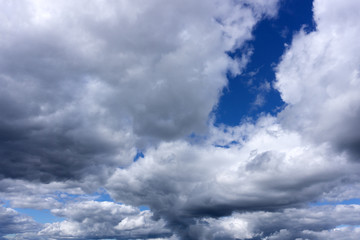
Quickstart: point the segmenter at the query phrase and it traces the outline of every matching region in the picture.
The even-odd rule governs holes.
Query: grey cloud
[[[217,219],[211,218],[204,218],[195,222],[197,223],[189,228],[195,239],[242,239],[263,240],[310,239],[318,240],[323,239],[336,239],[337,236],[341,239],[351,236],[349,239],[356,239],[359,235],[358,225],[360,221],[358,217],[359,209],[359,205],[339,205],[337,206],[315,206],[301,209],[291,208],[278,212],[267,212],[263,211],[244,213],[235,213],[231,216]],[[344,233],[343,237],[340,233]]]
[[[87,184],[80,184],[77,182],[54,182],[46,184],[42,183],[34,182],[30,182],[23,180],[15,179],[4,179],[0,181],[0,199],[9,202],[10,206],[14,208],[22,208],[45,209],[49,209],[58,208],[63,205],[64,200],[66,200],[66,194],[75,195],[73,196],[82,195],[86,193],[91,193],[95,191],[98,184],[95,182],[95,186]],[[63,193],[66,193],[64,198],[60,195]],[[95,179],[86,179],[90,182]],[[83,190],[89,190],[86,192]]]
[[[312,206],[305,208],[290,208],[276,212],[258,211],[232,214],[231,216],[219,218],[200,218],[187,227],[186,232],[179,237],[190,239],[209,240],[230,239],[268,240],[303,239],[356,239],[360,233],[358,227],[360,222],[359,215],[359,205],[339,205],[335,206]],[[42,230],[37,233],[18,234],[16,239],[65,239],[69,238],[82,240],[91,238],[96,239],[110,238],[123,239],[135,239],[139,238],[146,239],[179,239],[176,235],[165,237],[172,234],[165,227],[165,222],[152,220],[152,214],[148,211],[140,212],[132,207],[106,202],[98,202],[89,201],[70,204],[65,208],[52,211],[58,215],[69,219],[65,221],[49,224]]]
[[[231,1],[176,1],[170,2],[158,0],[144,4],[140,1],[115,2],[57,1],[16,1],[1,3],[0,33],[3,37],[0,44],[0,109],[2,113],[0,120],[0,178],[10,178],[46,182],[83,179],[87,175],[97,175],[101,183],[115,167],[129,165],[136,153],[136,147],[143,148],[162,140],[170,140],[185,136],[193,132],[205,132],[209,113],[216,104],[221,90],[227,84],[226,71],[230,68],[239,73],[242,65],[225,54],[251,38],[251,29],[267,10],[261,9],[258,3],[251,7],[244,7],[242,3],[236,5]],[[272,7],[267,14],[273,14],[275,4],[266,4]]]
[[[41,229],[41,225],[37,223],[32,219],[29,217],[21,215],[13,209],[0,206],[0,239],[6,239],[5,236],[9,234],[12,234],[28,232],[35,232]]]
[[[198,220],[206,216],[215,218],[230,215],[234,212],[269,211],[274,212],[293,207],[301,207],[312,201],[315,201],[340,184],[351,179],[358,181],[357,170],[359,165],[348,163],[344,155],[338,155],[330,149],[327,145],[317,146],[307,143],[297,133],[286,131],[271,118],[264,118],[254,127],[248,127],[254,131],[250,134],[247,129],[242,129],[237,137],[231,134],[236,131],[226,131],[232,136],[227,139],[235,139],[241,144],[234,144],[226,148],[219,148],[211,142],[205,142],[191,145],[182,141],[163,144],[155,149],[150,149],[145,153],[145,157],[139,160],[128,168],[117,170],[106,186],[114,199],[130,204],[150,206],[155,215],[165,219],[170,227],[183,239],[196,239],[196,224]],[[242,141],[242,131],[248,134],[248,140]]]
[[[358,239],[360,235],[360,231],[358,227],[346,226],[342,226],[344,227],[341,227],[329,230],[324,230],[320,232],[308,231],[304,231],[304,235],[309,237],[311,239],[317,239],[338,240],[354,240]],[[301,240],[303,239],[298,239]]]
[[[332,230],[341,225],[359,225],[359,218],[357,217],[359,209],[359,205],[339,205],[337,206],[311,207],[306,209],[288,209],[283,212],[277,213],[262,213],[257,216],[254,214],[257,218],[255,225],[255,232],[261,233],[265,236],[271,236],[275,239],[290,239],[294,238],[315,239],[323,239],[321,238],[317,238],[315,233],[312,237],[308,232],[320,233],[325,230]],[[286,236],[281,236],[282,233]]]
[[[48,238],[63,239],[73,238],[78,239],[102,239],[106,238],[127,239],[148,239],[172,236],[171,232],[165,227],[165,222],[161,220],[155,221],[152,218],[152,214],[149,210],[140,212],[137,208],[132,207],[109,202],[83,201],[84,202],[71,203],[59,209],[52,210],[53,214],[66,218],[66,220],[46,225],[37,235]]]

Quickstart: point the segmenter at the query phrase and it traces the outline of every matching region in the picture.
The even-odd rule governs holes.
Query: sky
[[[356,0],[171,0],[74,1],[68,0],[0,0],[0,153],[0,240],[86,240],[91,239],[114,240],[137,239],[172,240],[285,240],[289,239],[304,240],[354,240],[360,237],[360,65],[360,14],[360,2]]]

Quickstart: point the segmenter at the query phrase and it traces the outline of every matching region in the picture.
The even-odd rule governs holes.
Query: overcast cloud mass
[[[360,235],[360,101],[360,26],[360,1],[313,0],[314,31],[307,31],[306,26],[293,33],[292,41],[274,67],[276,81],[262,83],[268,89],[278,90],[285,104],[277,114],[260,113],[257,119],[244,118],[237,127],[215,123],[215,112],[230,78],[241,77],[254,51],[249,42],[255,38],[253,31],[260,21],[277,18],[281,0],[200,0],[102,1],[38,0],[10,1],[0,0],[0,152],[0,239],[32,240],[39,239],[145,239],[182,240],[251,239],[256,240],[359,239]],[[37,220],[23,213],[21,209],[48,210],[57,220]]]

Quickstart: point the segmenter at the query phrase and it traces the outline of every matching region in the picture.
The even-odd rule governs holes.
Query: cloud
[[[327,144],[318,146],[306,143],[299,134],[282,129],[280,124],[276,124],[276,119],[271,117],[264,117],[255,125],[250,124],[227,129],[228,144],[221,147],[212,141],[193,144],[182,141],[162,144],[158,147],[147,151],[144,158],[140,159],[127,169],[118,169],[108,182],[107,187],[112,197],[118,201],[136,205],[149,205],[156,216],[164,218],[172,229],[184,239],[197,239],[196,235],[191,235],[191,229],[196,225],[198,220],[206,216],[215,218],[230,215],[234,212],[261,211],[280,211],[287,208],[296,207],[305,207],[307,203],[321,198],[324,194],[343,182],[352,179],[358,179],[357,173],[359,165],[348,163],[346,157],[335,154]]]
[[[358,226],[360,222],[358,217],[360,209],[359,205],[338,205],[336,206],[313,206],[306,209],[290,208],[277,212],[258,211],[254,212],[235,213],[228,217],[216,218],[207,217],[199,219],[187,229],[189,239],[261,239],[265,240],[306,239],[355,239],[359,232]],[[165,228],[165,221],[153,221],[151,212],[147,210],[142,212],[133,207],[109,202],[85,201],[67,204],[64,208],[54,209],[52,213],[68,219],[64,221],[45,225],[38,233],[34,232],[21,233],[19,229],[13,239],[66,239],[70,238],[79,239],[87,239],[91,238],[98,239],[108,238],[125,239],[136,239],[140,238],[153,239],[178,239],[175,235],[171,236],[171,231]],[[7,209],[8,212],[14,213],[15,211]]]
[[[303,208],[307,203],[318,200],[338,187],[352,181],[358,182],[358,164],[349,162],[349,155],[357,160],[358,142],[358,126],[359,78],[358,74],[359,60],[355,53],[360,45],[356,42],[358,13],[354,10],[360,7],[354,0],[339,7],[333,2],[315,1],[314,8],[317,30],[311,33],[300,32],[294,39],[277,68],[277,86],[283,99],[289,105],[276,118],[264,117],[254,124],[245,123],[241,126],[233,128],[216,129],[211,132],[216,136],[208,136],[210,140],[192,144],[182,141],[167,142],[145,152],[145,157],[126,169],[118,169],[109,181],[107,187],[114,198],[120,201],[149,205],[155,214],[166,219],[170,227],[183,239],[200,239],[195,230],[199,220],[206,216],[215,218],[230,215],[234,212],[244,212],[273,211],[282,214],[284,209],[296,207]],[[286,239],[294,235],[289,225],[266,236],[270,239]],[[261,226],[259,233],[267,227]],[[342,19],[342,15],[348,16]]]
[[[340,240],[354,240],[358,238],[360,234],[360,230],[358,226],[356,227],[346,226],[342,226],[340,227],[328,230],[320,231],[322,232],[305,231],[304,234],[315,239],[319,239]]]
[[[35,232],[26,226],[36,223],[7,208],[0,208],[5,219],[10,219],[1,234],[19,233],[17,239],[153,238],[158,239],[334,239],[359,234],[358,205],[311,207],[308,203],[326,199],[347,199],[358,195],[359,169],[359,76],[359,44],[357,40],[359,3],[352,1],[343,2],[314,0],[314,15],[318,29],[310,34],[300,30],[288,48],[276,70],[277,87],[288,106],[276,117],[262,115],[255,123],[245,122],[235,127],[213,126],[209,117],[227,83],[226,73],[238,74],[249,59],[246,53],[242,59],[232,59],[226,53],[240,47],[252,37],[251,30],[262,18],[276,16],[277,1],[244,1],[237,4],[233,1],[174,1],[156,0],[151,2],[129,1],[116,2],[54,1],[14,1],[0,4],[4,11],[0,15],[0,70],[0,148],[0,197],[9,201],[11,206],[52,209],[52,213],[67,220],[48,224]],[[69,195],[91,193],[104,186],[116,202],[69,201]],[[132,161],[139,148],[145,157]],[[139,211],[135,206],[148,205],[151,210]],[[10,224],[21,220],[24,224],[20,227]],[[262,87],[265,93],[270,85]]]
[[[246,61],[233,60],[224,52],[232,51],[251,38],[251,30],[259,18],[276,13],[276,1],[236,4],[232,1],[169,1],[157,0],[145,4],[141,1],[99,1],[91,3],[83,1],[28,1],[1,2],[0,33],[3,37],[0,46],[0,109],[2,113],[0,119],[0,157],[5,160],[0,162],[0,178],[10,178],[46,182],[70,180],[78,180],[90,175],[97,176],[99,182],[104,181],[114,168],[128,166],[136,153],[136,148],[144,148],[159,141],[176,139],[194,132],[204,133],[207,128],[208,115],[216,104],[222,89],[227,84],[226,73],[229,69],[239,73]]]
[[[360,51],[360,44],[356,40],[360,29],[357,23],[359,19],[358,12],[360,5],[358,1],[348,1],[344,4],[334,1],[321,1],[314,1],[314,17],[317,26],[315,31],[308,34],[302,31],[295,36],[291,46],[284,55],[282,60],[277,69],[277,87],[288,106],[280,115],[283,125],[300,132],[309,139],[318,143],[329,142],[337,149],[348,153],[354,160],[359,161],[360,137],[359,132],[360,106],[360,77],[359,73],[360,59],[354,52]]]
[[[150,239],[171,236],[171,232],[166,228],[163,220],[155,221],[152,218],[152,213],[148,210],[140,212],[138,209],[130,206],[122,205],[110,202],[83,201],[68,204],[62,208],[51,210],[54,215],[66,218],[67,220],[46,225],[37,235],[45,238],[66,239],[70,238],[83,239],[95,238],[96,239],[106,238],[127,239],[134,239],[145,238]]]
[[[359,213],[359,205],[339,205],[337,206],[315,206],[305,209],[290,208],[279,212],[268,212],[264,211],[243,213],[236,213],[231,216],[216,219],[214,218],[204,218],[197,221],[195,225],[191,226],[189,231],[195,236],[194,239],[259,239],[266,240],[307,239],[336,239],[336,235],[341,239],[346,239],[351,233],[358,237],[358,225],[360,221],[357,216]]]
[[[12,207],[17,208],[49,209],[58,208],[62,206],[64,201],[67,200],[68,196],[79,196],[94,193],[90,189],[94,188],[93,186],[87,187],[88,184],[83,184],[75,182],[54,182],[47,184],[34,182],[30,182],[22,180],[4,179],[0,181],[0,199],[5,199]],[[85,193],[84,189],[90,190]],[[86,180],[91,181],[91,178]]]
[[[34,232],[40,229],[41,225],[37,223],[32,219],[29,217],[21,215],[13,209],[1,206],[0,207],[0,239],[5,239],[4,237],[9,234],[12,234],[28,232]]]

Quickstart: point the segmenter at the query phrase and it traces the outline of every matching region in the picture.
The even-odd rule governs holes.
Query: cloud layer
[[[0,111],[0,197],[13,207],[51,209],[52,214],[66,220],[47,224],[40,224],[8,207],[0,207],[0,238],[7,239],[172,239],[357,239],[360,234],[359,205],[316,206],[315,202],[326,200],[340,201],[359,197],[359,175],[360,65],[358,36],[360,4],[356,1],[314,0],[315,32],[308,33],[303,30],[297,33],[275,70],[277,79],[274,86],[280,93],[287,106],[276,116],[262,115],[256,122],[246,121],[235,127],[213,126],[210,114],[216,106],[223,88],[227,86],[227,75],[239,75],[251,56],[251,51],[243,45],[252,38],[252,30],[262,19],[276,16],[278,1],[175,1],[155,0],[147,3],[136,1],[22,1],[2,2],[0,20]],[[115,202],[98,200],[99,188],[109,194]],[[226,53],[242,47],[244,55],[233,59]],[[138,206],[148,206],[151,210],[139,211]],[[144,156],[133,160],[139,150]]]

